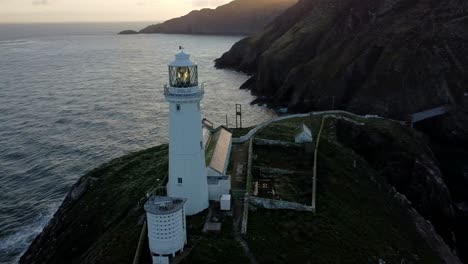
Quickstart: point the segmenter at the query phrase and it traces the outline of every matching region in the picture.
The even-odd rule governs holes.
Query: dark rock
[[[262,32],[256,35],[242,40],[235,44],[232,49],[215,62],[218,68],[230,68],[255,75],[254,79],[245,84],[255,95],[271,97],[271,105],[285,104],[296,111],[323,110],[334,108],[364,114],[374,114],[404,120],[410,114],[446,104],[457,106],[463,105],[463,95],[468,85],[468,38],[467,15],[468,5],[466,1],[445,0],[436,2],[407,0],[392,1],[356,0],[302,0],[281,15]]]
[[[456,242],[452,235],[455,228],[456,216],[451,195],[427,140],[423,134],[414,131],[410,132],[396,122],[392,125],[380,126],[356,126],[351,123],[339,120],[337,124],[337,136],[339,141],[346,146],[350,147],[369,162],[399,193],[405,195],[415,209],[426,219],[432,222],[438,232],[453,249]],[[398,141],[394,135],[399,135]]]
[[[138,32],[134,30],[125,30],[118,33],[120,35],[129,35],[138,34]]]

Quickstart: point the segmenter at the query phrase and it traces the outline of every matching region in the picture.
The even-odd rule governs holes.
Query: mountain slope
[[[254,1],[248,0],[236,0],[215,9],[204,9],[197,11],[193,11],[182,17],[169,20],[163,23],[149,26],[141,30],[140,33],[168,33],[191,34],[221,34],[228,35],[235,34],[248,35],[259,32],[269,23],[286,9],[297,2],[297,0],[258,0]]]
[[[231,68],[255,75],[243,86],[272,104],[288,106],[292,111],[338,108],[366,114],[371,113],[405,120],[406,115],[449,103],[457,107],[463,105],[463,95],[468,85],[468,48],[468,5],[466,1],[448,0],[439,1],[421,0],[343,0],[302,0],[281,15],[260,34],[242,40],[215,62],[218,68]]]
[[[453,145],[468,149],[468,96],[463,96],[468,90],[468,1],[446,0],[301,0],[276,19],[261,33],[238,42],[215,63],[218,68],[229,68],[245,72],[253,76],[242,87],[250,90],[258,97],[258,101],[277,107],[287,107],[292,112],[306,112],[312,110],[340,109],[363,114],[375,114],[401,120],[408,120],[410,114],[445,105],[451,106],[449,114],[417,124],[433,141],[436,137],[446,146]],[[468,239],[466,228],[453,230],[454,224],[439,218],[446,214],[443,208],[426,207],[428,197],[437,200],[445,197],[435,193],[425,197],[420,197],[418,211],[435,224],[445,222],[451,227],[447,230],[438,229],[452,248],[457,248],[464,261],[468,262],[468,255],[464,254]],[[397,159],[390,154],[382,160],[390,164],[383,168],[409,198],[415,194],[408,175],[394,170],[390,162],[405,164],[405,158]],[[468,183],[468,168],[459,166],[444,174],[445,181],[458,183],[460,189],[466,190]],[[466,217],[466,211],[456,209],[456,221],[461,223]],[[427,182],[418,187],[429,195],[433,190],[431,184]],[[366,143],[355,148],[365,154]],[[451,154],[454,159],[462,160],[467,158],[460,155]],[[386,148],[381,140],[371,143]],[[459,198],[458,202],[463,205],[468,202]]]

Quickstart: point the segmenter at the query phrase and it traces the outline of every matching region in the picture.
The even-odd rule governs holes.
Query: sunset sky
[[[19,23],[42,22],[95,22],[126,21],[163,21],[175,17],[181,16],[194,9],[200,9],[206,7],[215,7],[231,1],[229,0],[124,0],[0,0],[0,23]]]

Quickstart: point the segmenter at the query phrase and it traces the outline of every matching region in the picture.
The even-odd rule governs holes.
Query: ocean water
[[[206,82],[206,94],[202,104],[204,116],[219,125],[224,124],[227,113],[231,124],[235,119],[235,103],[243,104],[245,125],[253,125],[271,118],[275,113],[265,108],[248,104],[254,99],[248,92],[237,89],[248,77],[232,71],[216,70],[213,66],[213,60],[229,49],[241,37],[170,35],[144,35],[122,36],[114,34],[121,29],[140,28],[148,23],[137,24],[0,25],[0,263],[15,263],[34,238],[48,222],[72,186],[81,175],[107,161],[125,154],[167,142],[167,104],[163,96],[163,86],[167,81],[167,66],[181,44],[199,65],[199,80]]]

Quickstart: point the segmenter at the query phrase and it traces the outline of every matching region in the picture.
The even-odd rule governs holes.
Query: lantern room
[[[190,59],[190,55],[186,53],[182,50],[175,56],[176,58],[169,66],[169,85],[174,88],[185,88],[194,87],[198,86],[198,76],[197,65],[193,63]]]

